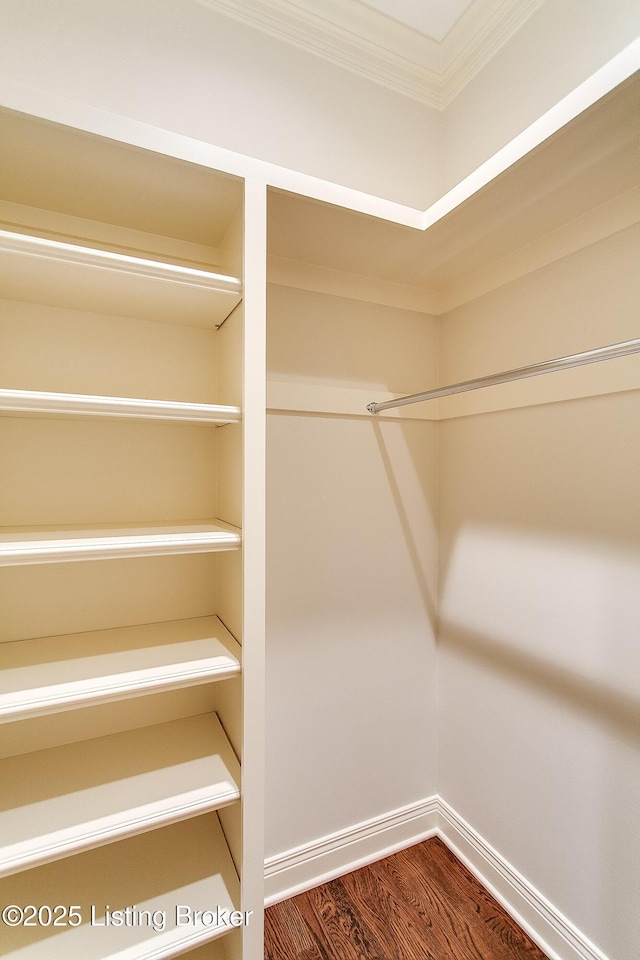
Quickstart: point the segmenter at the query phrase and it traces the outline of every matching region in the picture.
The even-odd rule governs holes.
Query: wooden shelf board
[[[0,284],[5,299],[32,301],[105,314],[136,317],[197,326],[214,327],[220,324],[242,299],[242,285],[240,279],[211,272],[23,234],[0,230]]]
[[[0,762],[0,779],[3,784],[3,805],[0,814],[0,835],[9,839],[0,852],[0,876],[4,876],[225,806],[239,798],[239,764],[215,713],[160,724],[8,758]]]
[[[163,526],[74,526],[62,528],[5,527],[0,535],[0,566],[72,561],[214,552],[237,549],[241,541],[241,533],[238,528],[217,520]]]
[[[48,416],[77,418],[78,417],[143,419],[194,422],[221,425],[238,422],[241,418],[241,410],[237,406],[161,400],[157,400],[20,390],[0,389],[0,411],[7,415],[42,417]]]
[[[240,672],[241,648],[216,616],[149,624],[0,644],[0,671],[2,675],[2,691],[0,695],[0,723],[62,711],[225,679]]]
[[[3,957],[24,960],[66,960],[70,957],[81,957],[85,960],[159,960],[175,956],[228,932],[234,925],[196,922],[176,926],[176,906],[183,905],[194,911],[235,910],[239,905],[239,882],[217,817],[214,812],[22,873],[0,882],[0,900],[24,907],[28,904],[76,904],[84,922],[76,927],[34,926],[3,929]],[[138,920],[145,909],[158,920],[165,919],[165,930],[156,930],[144,921],[126,926],[103,925],[106,905],[111,912],[136,907]],[[220,912],[217,917],[204,916],[206,920],[228,919]],[[96,920],[91,924],[91,905]]]

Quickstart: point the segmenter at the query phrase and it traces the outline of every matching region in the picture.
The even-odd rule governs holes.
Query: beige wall
[[[622,50],[640,34],[640,8],[635,0],[546,0],[523,26],[449,105],[443,114],[443,191],[450,188],[490,157]]]
[[[272,414],[268,423],[267,673],[267,857],[432,795],[436,789],[435,638],[435,559],[436,425],[415,423],[377,425],[363,420]]]
[[[640,398],[637,390],[454,419],[440,423],[439,793],[562,912],[611,957],[633,960],[638,934],[636,892],[639,856],[636,801],[639,792],[637,676],[640,517],[638,502]],[[637,231],[625,231],[452,312],[443,322],[442,350],[444,379],[470,376],[509,364],[566,353],[571,338],[575,350],[632,337],[630,320],[639,293],[632,269]],[[549,376],[538,381],[542,400]]]
[[[432,422],[378,423],[363,417],[273,413],[268,417],[267,642],[267,857],[429,796],[436,791],[435,639],[437,428]],[[423,314],[270,284],[268,307],[268,375],[289,379],[300,386],[333,383],[362,387],[398,386],[403,365],[409,382],[417,384],[426,366],[436,378],[437,321]]]
[[[440,382],[444,384],[598,347],[637,336],[637,308],[640,297],[640,277],[636,268],[640,254],[640,224],[635,224],[483,295],[450,311],[441,319],[442,347],[439,358]],[[537,391],[548,391],[554,377],[533,382]],[[589,367],[592,376],[601,375],[604,365]],[[469,394],[471,403],[477,403],[482,394]],[[529,388],[524,382],[518,389]],[[567,375],[576,378],[577,371]]]
[[[439,193],[440,113],[212,11],[192,0],[64,0],[54,3],[37,0],[1,0],[0,75],[49,92],[274,163],[404,203],[424,206]]]

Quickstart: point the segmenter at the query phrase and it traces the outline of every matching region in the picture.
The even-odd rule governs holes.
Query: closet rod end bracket
[[[367,411],[372,414],[376,414],[378,412],[377,409],[378,405],[376,402],[372,402],[367,405]]]

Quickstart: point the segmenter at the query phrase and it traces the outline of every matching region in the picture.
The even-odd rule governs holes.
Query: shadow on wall
[[[438,621],[437,604],[434,594],[434,574],[428,570],[424,555],[424,549],[419,549],[424,533],[424,526],[417,527],[415,521],[415,504],[423,503],[429,515],[424,520],[434,526],[434,519],[429,510],[429,501],[428,492],[424,490],[424,502],[421,497],[413,497],[414,509],[414,519],[410,517],[407,508],[407,484],[418,487],[424,484],[424,472],[416,470],[405,447],[406,458],[412,468],[408,473],[406,469],[407,464],[398,463],[398,455],[397,444],[389,446],[380,423],[374,420],[371,424],[390,491],[404,537],[406,546],[432,629],[435,633]],[[437,539],[437,531],[433,526],[433,537]]]
[[[640,733],[640,702],[637,685],[637,635],[640,628],[639,573],[636,551],[595,539],[509,526],[468,523],[459,527],[450,539],[441,565],[439,640],[443,653],[449,650],[459,659],[486,668],[483,674],[501,676],[501,681],[526,693],[549,697],[594,716],[595,721],[612,724],[629,734]]]
[[[588,677],[578,675],[575,671],[557,663],[553,663],[507,643],[461,627],[446,620],[440,620],[440,641],[442,645],[495,671],[528,687],[532,690],[541,690],[553,697],[568,703],[575,708],[598,717],[599,721],[615,728],[619,734],[632,743],[637,742],[640,735],[640,700],[632,695]]]

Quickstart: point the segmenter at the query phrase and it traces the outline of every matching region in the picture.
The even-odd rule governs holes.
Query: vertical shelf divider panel
[[[243,868],[242,910],[249,910],[264,903],[264,735],[265,579],[265,521],[266,512],[264,479],[266,459],[266,229],[267,191],[265,182],[246,180],[245,184],[244,233],[244,323],[243,428],[244,433],[243,544],[244,645],[243,649],[244,677],[243,814]],[[263,950],[263,915],[258,910],[244,930],[245,957],[259,959]]]

